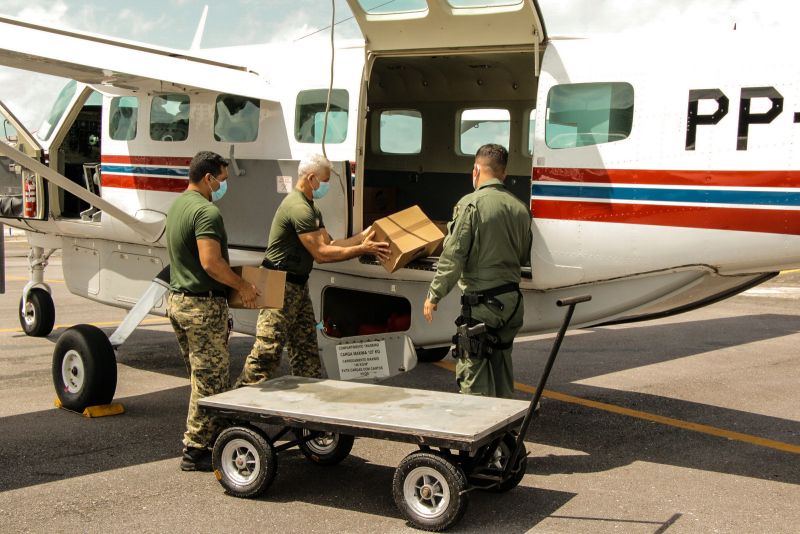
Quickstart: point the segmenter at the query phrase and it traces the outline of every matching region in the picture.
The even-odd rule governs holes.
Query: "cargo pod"
[[[545,37],[537,3],[529,0],[414,0],[388,3],[363,0],[348,0],[366,41],[365,91],[361,95],[360,109],[367,110],[359,127],[356,174],[353,217],[355,228],[363,228],[380,218],[417,204],[433,222],[447,222],[458,199],[471,190],[470,172],[477,147],[490,142],[501,144],[510,149],[507,186],[527,204],[530,200],[531,152],[529,140],[536,105],[537,69]]]

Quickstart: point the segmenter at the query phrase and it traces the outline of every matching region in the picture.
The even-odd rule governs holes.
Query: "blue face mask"
[[[320,199],[324,197],[328,193],[329,189],[329,182],[320,182],[319,188],[313,191],[312,195],[314,199]]]
[[[225,194],[227,190],[227,180],[223,181],[220,181],[215,178],[214,179],[218,182],[219,186],[218,190],[212,191],[211,196],[213,202],[219,201]]]

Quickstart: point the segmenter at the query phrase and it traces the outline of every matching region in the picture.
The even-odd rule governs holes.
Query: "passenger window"
[[[392,110],[380,112],[380,121],[379,143],[381,152],[391,154],[419,154],[421,150],[422,134],[422,118],[420,112],[412,110]]]
[[[182,94],[166,94],[153,97],[150,115],[150,133],[151,139],[168,142],[187,140],[189,128],[189,115],[190,99],[188,95]]]
[[[36,135],[42,140],[48,140],[53,133],[55,127],[58,123],[66,110],[67,107],[76,93],[77,85],[76,81],[70,80],[63,88],[59,94],[50,112],[43,122]]]
[[[109,131],[110,138],[116,140],[131,140],[135,138],[137,133],[138,101],[138,97],[113,97],[110,106]]]
[[[408,13],[422,11],[426,11],[428,7],[426,0],[404,0],[396,4],[393,0],[388,1],[376,2],[373,0],[359,0],[360,7],[368,14],[395,14]]]
[[[493,143],[508,147],[510,138],[510,114],[508,110],[502,109],[469,109],[462,112],[460,120],[460,150],[463,155],[474,155],[481,146],[488,143]]]
[[[514,6],[522,3],[522,0],[448,0],[448,4],[452,7],[457,8],[478,8],[495,7]]]
[[[258,134],[260,107],[260,101],[256,99],[232,95],[219,95],[216,101],[214,123],[214,136],[217,141],[230,142],[252,142],[256,140]]]
[[[534,140],[535,134],[535,119],[536,109],[530,111],[528,123],[528,155],[533,155]]]
[[[298,93],[296,104],[295,123],[295,139],[302,143],[321,143],[324,127],[325,113],[328,91],[324,89],[318,90],[309,90]],[[334,89],[331,95],[330,110],[328,117],[327,131],[325,143],[341,143],[345,141],[347,135],[348,111],[349,96],[347,91],[342,89]]]
[[[634,102],[634,88],[628,83],[618,82],[616,83],[592,83],[559,85],[550,89],[547,102],[546,141],[549,148],[559,149],[587,146],[624,140],[631,134]]]

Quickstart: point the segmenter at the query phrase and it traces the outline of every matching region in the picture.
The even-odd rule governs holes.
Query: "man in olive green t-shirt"
[[[191,390],[181,469],[185,471],[211,471],[210,447],[220,430],[221,421],[217,418],[199,414],[197,400],[229,389],[228,314],[226,287],[232,287],[241,292],[245,306],[253,308],[258,290],[233,272],[228,264],[227,236],[220,210],[211,202],[220,199],[227,188],[227,162],[220,156],[212,152],[199,152],[190,162],[188,187],[174,202],[167,213],[166,236],[170,262],[170,290],[167,313],[177,337],[182,354],[191,378]]]
[[[494,144],[483,145],[477,152],[472,177],[475,191],[463,197],[455,207],[434,278],[431,283],[423,311],[425,318],[430,322],[439,301],[447,295],[457,283],[465,295],[474,295],[479,302],[469,307],[471,325],[484,322],[495,339],[491,351],[475,354],[460,350],[455,372],[461,393],[511,398],[514,392],[511,354],[513,340],[523,323],[524,306],[519,288],[522,265],[530,265],[530,253],[532,241],[530,208],[507,190],[504,184],[508,154],[504,147]],[[457,323],[468,322],[461,316]],[[462,305],[462,313],[467,311]],[[488,342],[480,345],[485,348]]]
[[[314,261],[321,263],[342,261],[364,254],[373,254],[382,259],[388,258],[389,244],[373,241],[374,233],[370,228],[347,239],[333,241],[325,229],[321,212],[312,200],[322,198],[328,190],[332,165],[323,155],[313,154],[300,161],[296,188],[282,201],[273,218],[263,266],[287,272],[283,309],[262,309],[258,317],[256,339],[235,386],[256,384],[273,377],[279,366],[283,349],[286,345],[292,375],[317,378],[321,377],[321,368],[316,337],[314,313],[307,282]]]

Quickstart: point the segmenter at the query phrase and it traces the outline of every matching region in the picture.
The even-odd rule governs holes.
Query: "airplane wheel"
[[[404,458],[396,470],[393,479],[393,493],[394,499],[403,516],[414,526],[423,530],[436,531],[444,530],[455,524],[463,515],[466,510],[468,502],[468,494],[463,491],[467,489],[467,480],[461,467],[454,463],[443,454],[417,451]]]
[[[417,348],[416,353],[418,362],[427,363],[434,363],[440,361],[448,355],[450,351],[450,346],[445,347],[425,348]]]
[[[235,426],[226,429],[220,434],[214,445],[212,456],[212,463],[216,477],[227,493],[234,496],[243,498],[256,497],[265,491],[272,483],[277,472],[277,456],[272,445],[259,431],[251,427]]]
[[[43,337],[49,335],[53,329],[55,318],[55,310],[53,301],[51,295],[46,290],[39,288],[34,288],[29,291],[27,304],[20,298],[19,313],[20,325],[28,336],[39,337]]]
[[[98,328],[90,325],[80,324],[67,329],[57,340],[53,355],[52,372],[55,389],[62,406],[68,409],[81,412],[88,406],[107,404],[111,402],[115,392],[117,377],[115,353],[105,333]]]
[[[349,455],[354,443],[354,436],[341,434],[330,432],[320,432],[297,428],[292,430],[296,437],[301,439],[313,433],[316,436],[311,440],[300,443],[299,447],[302,452],[308,459],[317,464],[326,466],[338,464]]]

